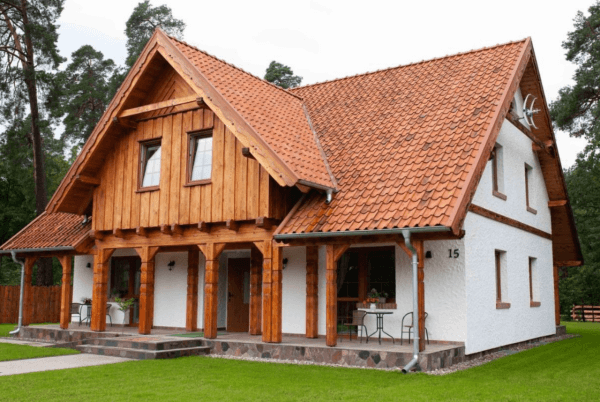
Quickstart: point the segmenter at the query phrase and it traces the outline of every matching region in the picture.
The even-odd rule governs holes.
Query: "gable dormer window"
[[[188,185],[201,184],[210,182],[212,169],[212,131],[205,131],[189,133],[188,152],[188,173]]]
[[[139,189],[148,190],[158,189],[160,184],[161,152],[161,141],[160,140],[151,140],[140,143],[140,178]]]

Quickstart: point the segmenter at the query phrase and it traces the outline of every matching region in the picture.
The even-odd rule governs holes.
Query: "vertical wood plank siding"
[[[95,230],[132,229],[139,227],[157,227],[161,225],[192,224],[202,221],[209,222],[222,222],[228,220],[251,220],[261,217],[283,219],[290,206],[290,189],[278,186],[256,160],[242,156],[242,145],[217,117],[208,109],[199,109],[146,120],[139,123],[136,129],[131,130],[115,143],[112,152],[106,155],[106,161],[99,174],[102,183],[94,191],[94,217],[93,224]],[[213,153],[211,183],[186,187],[189,155],[189,142],[188,131],[213,129]],[[138,188],[140,141],[161,137],[161,173],[159,190],[140,192]]]
[[[55,286],[45,287],[32,286],[30,289],[32,297],[31,312],[31,324],[53,322],[51,323],[59,322],[61,311],[61,288],[60,284]],[[0,324],[15,324],[18,323],[20,291],[20,286],[0,286]]]

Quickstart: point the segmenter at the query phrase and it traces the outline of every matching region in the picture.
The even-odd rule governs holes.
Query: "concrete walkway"
[[[93,366],[124,362],[132,360],[126,358],[88,354],[79,354],[75,355],[69,355],[19,360],[0,362],[0,376],[3,376],[36,372]]]

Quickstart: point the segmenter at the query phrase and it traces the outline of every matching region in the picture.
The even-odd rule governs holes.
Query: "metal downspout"
[[[420,320],[418,301],[418,256],[416,250],[411,243],[410,239],[411,231],[409,230],[403,230],[402,232],[405,242],[406,247],[412,252],[412,269],[413,273],[412,277],[413,281],[413,332],[414,336],[413,341],[413,358],[402,370],[403,373],[407,373],[417,364],[419,355],[419,318]],[[416,318],[416,325],[415,322],[415,316]]]
[[[19,314],[18,322],[18,326],[16,330],[9,332],[10,335],[15,335],[19,333],[22,327],[23,315],[24,290],[24,274],[25,266],[24,262],[16,258],[16,252],[12,250],[11,254],[13,261],[21,265],[21,272],[20,291]]]

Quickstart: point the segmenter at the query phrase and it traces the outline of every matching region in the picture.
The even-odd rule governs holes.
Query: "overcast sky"
[[[555,99],[561,87],[571,84],[574,66],[566,61],[561,44],[572,27],[577,10],[586,12],[593,0],[546,1],[540,0],[465,1],[347,1],[287,1],[277,0],[231,1],[152,0],[153,5],[167,4],[173,11],[174,16],[187,24],[184,40],[193,45],[260,77],[264,76],[265,69],[273,59],[287,65],[308,84],[395,66],[520,39],[531,35],[548,103]],[[59,47],[63,56],[68,56],[82,45],[89,44],[120,64],[124,64],[126,38],[124,34],[125,23],[139,0],[67,0],[60,22]],[[586,142],[557,131],[558,147],[563,167],[571,166]]]

